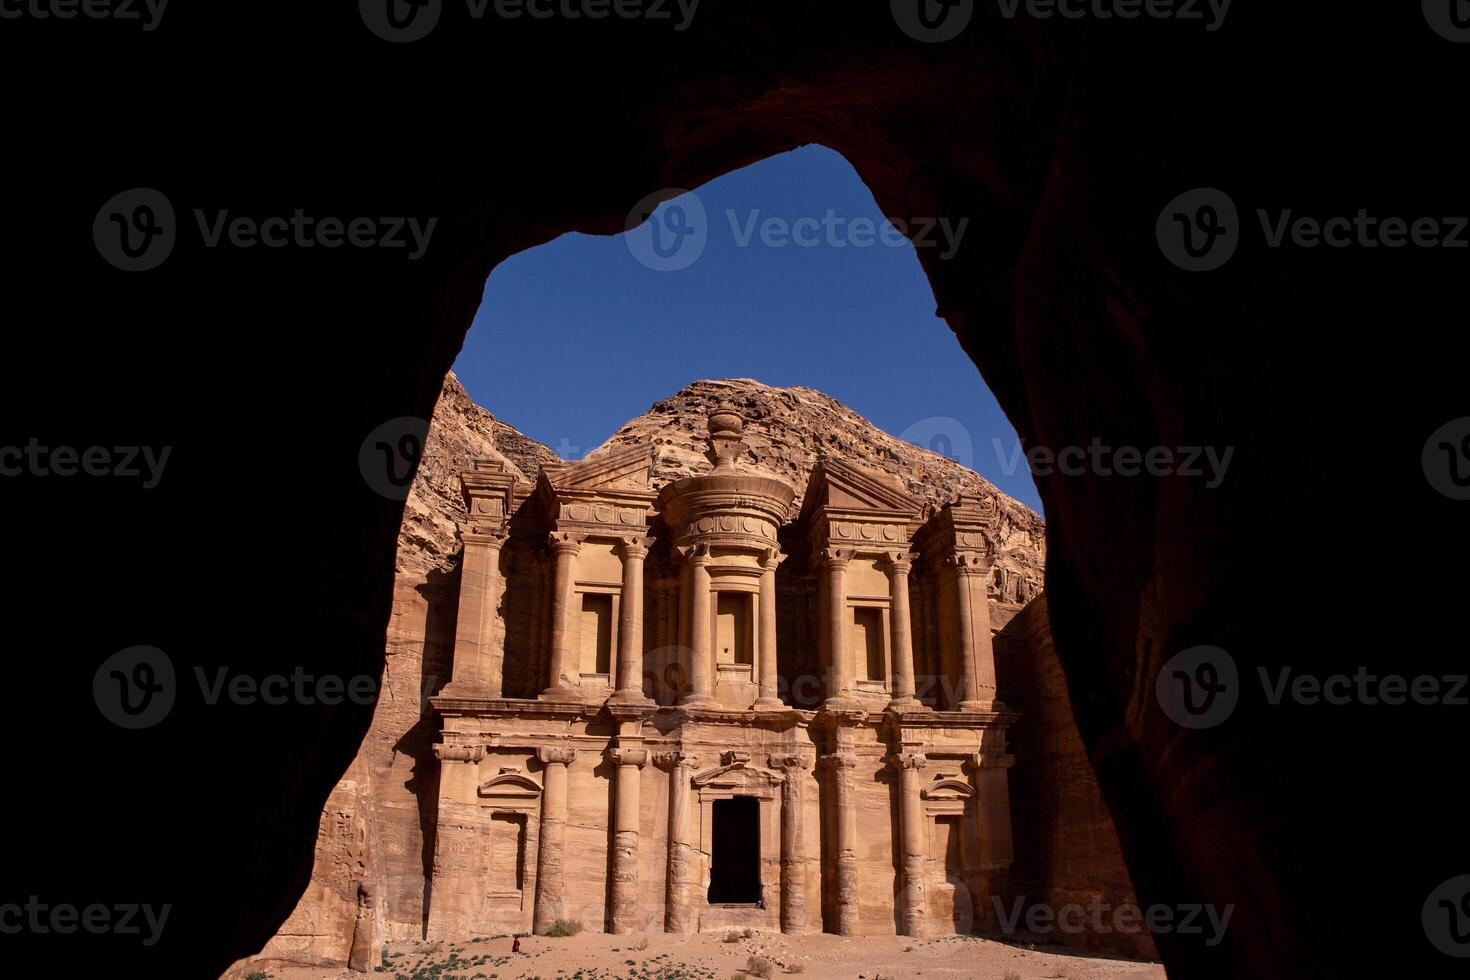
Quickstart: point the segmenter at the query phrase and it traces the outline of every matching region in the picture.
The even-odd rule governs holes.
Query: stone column
[[[914,654],[909,596],[909,574],[912,564],[906,553],[898,552],[889,556],[891,645],[893,666],[890,707],[896,710],[911,710],[922,707],[915,697]]]
[[[994,927],[995,898],[1000,898],[1003,907],[1013,899],[1009,870],[1013,860],[1013,846],[1008,787],[1008,769],[1014,764],[1014,757],[1003,751],[1004,731],[990,728],[985,734],[985,740],[998,744],[998,751],[978,753],[968,758],[965,767],[970,773],[972,786],[975,790],[972,837],[968,842],[967,877],[977,924]]]
[[[696,849],[690,840],[689,811],[690,771],[699,765],[697,756],[680,751],[659,753],[654,759],[656,765],[670,772],[668,843],[668,858],[665,913],[665,930],[670,933],[689,934],[696,931],[697,918],[691,911],[691,894],[695,883],[697,866]]]
[[[995,701],[995,674],[986,583],[988,576],[977,556],[959,553],[953,556],[951,564],[954,577],[959,650],[959,675],[957,692],[961,699],[958,709],[964,711],[992,711]]]
[[[502,696],[503,633],[496,630],[499,583],[499,565],[501,550],[509,533],[505,529],[486,532],[465,531],[451,683],[454,692],[465,691],[492,697]]]
[[[435,846],[431,876],[432,900],[425,938],[441,940],[459,936],[478,927],[486,884],[473,857],[483,849],[483,830],[481,809],[476,801],[479,765],[484,755],[484,746],[460,743],[441,744],[432,747],[439,764],[439,794],[434,838]]]
[[[561,747],[542,747],[537,749],[537,758],[543,765],[543,783],[537,863],[536,893],[532,929],[541,934],[559,919],[565,918],[564,895],[564,832],[567,815],[567,768],[576,757],[576,749]]]
[[[638,907],[638,850],[640,805],[639,794],[640,769],[648,760],[647,749],[614,748],[607,751],[608,758],[616,765],[614,811],[614,847],[610,869],[611,883],[611,899],[609,913],[609,933],[627,934],[638,930],[641,919]]]
[[[848,552],[830,547],[820,554],[822,586],[825,597],[826,622],[822,625],[827,635],[826,645],[829,655],[829,700],[846,698],[852,689],[852,665],[848,656],[847,637],[847,603],[845,575],[849,557]]]
[[[578,695],[571,674],[579,672],[574,662],[576,654],[575,646],[577,634],[575,621],[575,559],[580,550],[581,536],[565,532],[551,532],[550,542],[555,558],[553,577],[553,598],[551,612],[551,652],[548,685],[542,696],[568,698]]]
[[[806,927],[806,866],[803,837],[802,786],[805,770],[810,766],[807,758],[799,754],[770,756],[769,763],[772,768],[783,772],[781,815],[780,914],[782,932],[790,934],[805,932]]]
[[[920,772],[928,762],[924,754],[904,753],[891,758],[890,765],[899,776],[902,889],[900,893],[901,905],[899,912],[902,934],[914,937],[923,937],[927,914],[926,863],[926,822],[923,814],[920,795]]]
[[[613,698],[619,701],[643,702],[648,700],[643,693],[643,665],[644,561],[653,542],[653,538],[634,538],[622,542],[623,560],[623,576],[620,615],[616,688]]]
[[[763,561],[759,597],[759,621],[760,625],[759,646],[759,696],[755,704],[756,709],[782,709],[784,705],[779,696],[777,668],[776,569],[784,557],[774,549],[769,549]]]
[[[839,935],[851,936],[859,934],[859,902],[856,813],[852,770],[857,766],[857,758],[849,752],[838,752],[822,756],[822,761],[829,770],[832,790],[832,805],[836,810],[834,822],[834,847],[836,884],[834,900]]]
[[[711,647],[711,580],[709,570],[711,558],[707,546],[697,546],[689,553],[690,573],[690,658],[689,687],[679,703],[696,705],[713,704],[713,651]]]

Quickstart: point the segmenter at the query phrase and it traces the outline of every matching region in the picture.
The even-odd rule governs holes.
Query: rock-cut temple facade
[[[432,940],[546,929],[560,919],[615,933],[748,927],[794,933],[938,935],[982,925],[1006,888],[1012,851],[1005,732],[1017,717],[997,701],[987,588],[993,551],[994,500],[967,496],[926,516],[898,479],[828,457],[817,462],[794,515],[792,485],[741,467],[743,419],[731,410],[708,415],[710,471],[651,488],[652,445],[542,467],[532,487],[491,461],[461,477],[468,511],[451,679],[431,702],[442,726],[426,934]]]

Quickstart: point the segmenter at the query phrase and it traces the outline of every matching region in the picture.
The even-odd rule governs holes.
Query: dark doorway
[[[707,900],[712,904],[755,904],[760,899],[760,840],[757,799],[753,797],[735,797],[730,799],[713,801],[711,882]]]

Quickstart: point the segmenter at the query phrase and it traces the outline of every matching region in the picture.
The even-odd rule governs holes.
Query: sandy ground
[[[745,974],[755,978],[753,956],[772,961],[771,977],[800,972],[804,980],[894,980],[917,976],[1003,980],[1061,978],[1068,980],[1164,980],[1164,968],[1158,964],[1087,957],[1052,947],[1026,948],[970,937],[917,940],[894,936],[847,938],[824,934],[797,937],[760,933],[726,942],[734,933],[707,933],[688,937],[657,933],[627,936],[587,933],[567,938],[523,937],[520,954],[510,954],[510,936],[463,943],[392,942],[384,947],[384,967],[376,973],[360,974],[340,970],[261,962],[241,971],[260,970],[272,980],[343,980],[382,977],[397,980],[447,980],[451,977],[484,980],[622,980],[729,980]]]

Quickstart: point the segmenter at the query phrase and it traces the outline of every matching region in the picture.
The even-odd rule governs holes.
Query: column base
[[[644,695],[641,691],[620,690],[614,692],[608,699],[609,703],[642,707],[652,707],[657,704],[654,700]]]
[[[1004,704],[997,700],[964,700],[958,706],[958,710],[966,712],[981,712],[987,713],[1005,710]]]
[[[439,691],[439,696],[454,698],[496,700],[501,697],[500,693],[483,684],[460,681],[458,682],[452,681]]]
[[[540,693],[539,698],[545,700],[568,701],[583,701],[583,693],[581,688],[568,685],[558,685],[547,688]]]
[[[886,710],[898,713],[929,712],[934,710],[913,697],[895,697],[888,704]]]
[[[716,707],[718,703],[712,695],[691,695],[681,699],[678,703],[678,707],[705,708],[709,708]]]
[[[756,699],[753,706],[754,710],[761,711],[776,711],[785,710],[787,706],[780,698],[766,698],[762,697]]]

